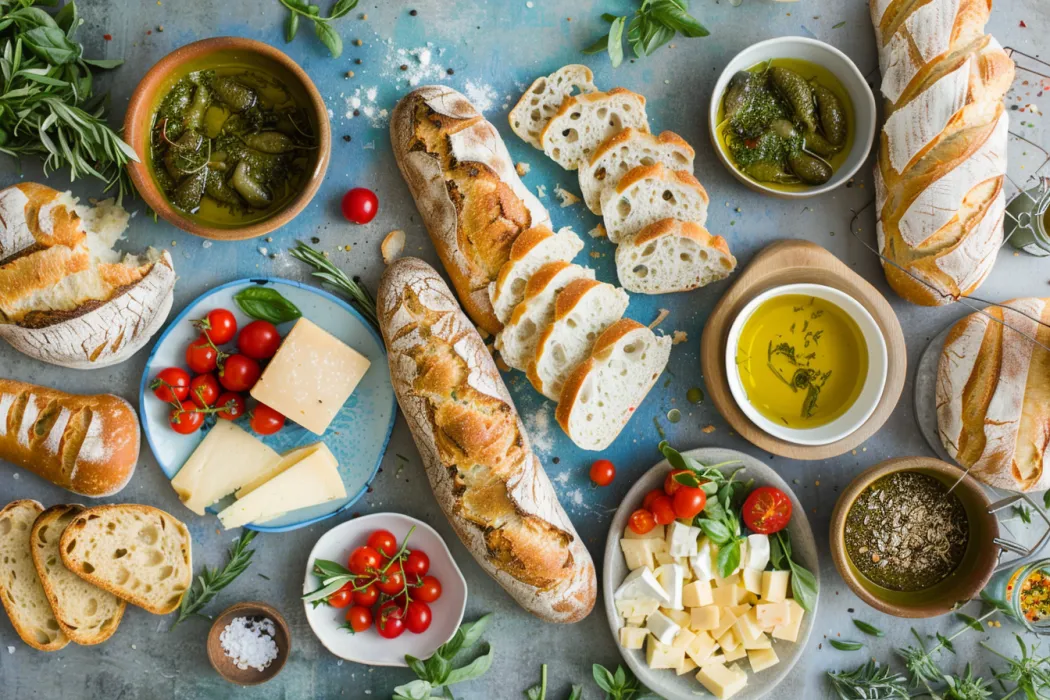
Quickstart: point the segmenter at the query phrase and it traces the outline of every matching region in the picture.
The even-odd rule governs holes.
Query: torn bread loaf
[[[512,131],[525,141],[534,147],[542,150],[541,135],[548,122],[556,113],[566,98],[576,95],[598,91],[593,82],[593,75],[590,69],[581,64],[568,64],[549,75],[536,78],[511,111],[508,117]]]
[[[659,294],[688,291],[725,278],[736,268],[736,262],[725,239],[711,234],[698,223],[673,219],[663,219],[645,227],[632,238],[621,243],[616,250],[615,257],[619,282],[627,291],[645,294]]]

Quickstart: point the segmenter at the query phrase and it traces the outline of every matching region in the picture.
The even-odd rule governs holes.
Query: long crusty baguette
[[[989,274],[1002,241],[1008,119],[1002,100],[1014,76],[1014,64],[994,38],[982,32],[991,10],[991,0],[931,0],[922,4],[911,0],[870,0],[883,78],[882,91],[887,103],[875,179],[877,214],[877,240],[888,282],[903,299],[922,305],[945,305],[975,290]]]
[[[558,501],[552,485],[529,445],[527,434],[489,352],[436,271],[421,260],[403,257],[387,268],[380,284],[377,303],[381,329],[386,343],[394,390],[422,457],[436,499],[456,531],[481,566],[525,608],[546,621],[570,623],[584,618],[594,606],[597,584],[592,559]]]
[[[436,249],[466,311],[477,325],[493,335],[503,327],[492,309],[488,289],[511,254],[511,247],[518,235],[532,227],[552,227],[548,212],[520,181],[500,134],[462,94],[445,86],[423,86],[412,91],[399,102],[392,114],[390,128],[393,153]]]
[[[939,363],[936,387],[938,427],[942,442],[949,453],[976,478],[994,487],[1018,491],[1039,491],[1050,488],[1050,352],[1024,336],[1035,338],[1045,346],[1050,346],[1050,298],[1022,298],[1003,303],[1008,309],[990,307],[985,311],[996,321],[981,313],[974,313],[962,319],[953,327],[946,340]]]
[[[110,496],[122,490],[134,473],[139,452],[140,436],[137,417],[133,408],[125,400],[113,395],[74,395],[46,387],[0,378],[0,457],[77,494],[92,497]]]

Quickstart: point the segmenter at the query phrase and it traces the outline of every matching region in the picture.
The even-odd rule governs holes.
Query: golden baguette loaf
[[[982,32],[991,10],[991,0],[871,0],[870,7],[877,38],[886,111],[875,175],[878,250],[887,260],[882,263],[889,283],[902,298],[921,305],[943,305],[974,291],[989,274],[1002,241],[1008,120],[1002,101],[1014,77],[1014,64],[994,38]]]
[[[558,501],[553,486],[530,447],[526,431],[487,348],[436,271],[421,260],[403,257],[388,267],[380,284],[377,302],[379,321],[387,349],[394,389],[424,463],[436,499],[466,547],[484,569],[526,609],[546,621],[569,623],[583,619],[593,608],[597,586],[593,561]]]
[[[1050,348],[1050,298],[1023,298],[1005,302],[1007,308],[989,307],[986,311],[994,320],[979,312],[961,319],[948,334],[939,363],[936,390],[939,434],[947,452],[976,478],[994,487],[1020,491],[1040,491],[1050,487],[1050,352],[1025,337],[1022,333]]]

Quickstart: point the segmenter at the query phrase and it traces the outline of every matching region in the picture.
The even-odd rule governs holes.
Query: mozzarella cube
[[[681,658],[684,654],[683,650],[675,649],[668,645],[660,642],[654,637],[649,637],[646,643],[646,659],[648,666],[652,669],[674,669],[678,667]]]
[[[704,537],[698,544],[698,550],[696,554],[690,558],[690,565],[697,580],[709,581],[715,577],[715,567],[714,563],[717,556],[717,548],[708,538]]]
[[[743,572],[743,581],[745,589],[751,594],[758,595],[761,593],[761,587],[762,571],[755,569],[745,568]]]
[[[690,614],[684,610],[676,610],[668,608],[660,608],[660,612],[668,617],[681,627],[687,627],[691,620]]]
[[[747,680],[746,673],[735,664],[730,667],[717,664],[702,665],[696,676],[697,680],[710,692],[717,698],[724,700],[733,696],[745,687]]]
[[[657,611],[648,617],[646,623],[646,628],[661,644],[670,645],[680,629],[679,625],[661,612]]]
[[[737,616],[727,607],[720,608],[719,620],[717,626],[709,632],[716,639],[720,637],[729,629],[734,625]]]
[[[688,629],[683,627],[675,637],[671,645],[673,648],[680,649],[684,651],[688,648],[695,638],[696,634]]]
[[[755,569],[760,571],[764,570],[769,562],[770,552],[770,547],[768,535],[763,534],[753,534],[748,536],[747,541],[747,556],[745,562],[745,568]]]
[[[681,676],[698,668],[698,665],[687,656],[685,654],[678,666],[675,670],[677,675]]]
[[[789,608],[790,619],[786,624],[777,626],[774,630],[772,634],[774,638],[780,639],[792,642],[796,642],[801,623],[804,616],[804,609],[793,599],[787,599],[786,602]]]
[[[663,540],[665,529],[663,525],[656,525],[653,529],[646,533],[640,534],[635,532],[629,527],[625,528],[624,538],[626,539],[649,540],[647,539]]]
[[[654,553],[651,544],[655,540],[641,540],[621,539],[620,544],[628,569],[633,570],[641,568],[654,568]]]
[[[668,547],[668,551],[672,557],[686,557],[691,556],[697,553],[697,535],[698,529],[677,520],[671,523],[667,530],[666,540]]]
[[[734,628],[738,633],[742,641],[754,641],[763,633],[756,620],[754,611],[753,609],[741,616],[737,617]]]
[[[790,621],[790,610],[787,600],[779,603],[760,603],[755,608],[756,619],[760,627],[766,631],[777,626],[784,625]]]
[[[742,641],[742,647],[747,651],[773,648],[772,647],[772,641],[764,633],[760,633],[755,639]]]
[[[720,608],[714,605],[708,605],[701,607],[692,607],[690,613],[690,627],[696,631],[709,631],[718,627]]]
[[[644,629],[633,627],[622,627],[619,631],[619,642],[622,647],[626,649],[638,650],[643,648],[648,632]]]
[[[761,596],[764,602],[771,603],[781,602],[785,600],[790,576],[790,571],[764,571],[762,575],[762,585]]]
[[[779,663],[779,659],[774,649],[769,648],[765,649],[749,650],[747,654],[751,666],[752,672],[757,673],[773,666]]]
[[[657,580],[662,587],[668,600],[663,606],[676,610],[683,609],[684,570],[680,565],[673,563],[659,566],[655,572]]]
[[[658,581],[652,570],[647,568],[642,568],[631,571],[614,593],[614,600],[640,600],[653,599],[664,605],[668,604],[670,600],[665,591]]]
[[[712,589],[709,581],[696,580],[684,586],[683,591],[683,604],[685,607],[694,608],[713,605],[713,600]]]
[[[733,629],[729,629],[717,639],[719,646],[723,652],[731,652],[741,645],[740,639],[737,633]]]
[[[720,607],[731,607],[740,604],[742,596],[740,595],[741,589],[735,585],[723,585],[712,590],[712,599],[714,604]]]

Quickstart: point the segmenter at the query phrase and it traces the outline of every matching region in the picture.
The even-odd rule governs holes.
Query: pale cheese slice
[[[261,473],[254,479],[238,490],[235,495],[237,499],[241,499],[274,477],[290,468],[305,458],[318,451],[322,450],[328,452],[329,448],[322,441],[291,450],[281,455],[280,461]]]
[[[890,164],[896,172],[901,173],[922,149],[942,133],[953,116],[965,107],[972,59],[968,58],[959,68],[944,76],[890,116],[883,127],[888,139]]]

